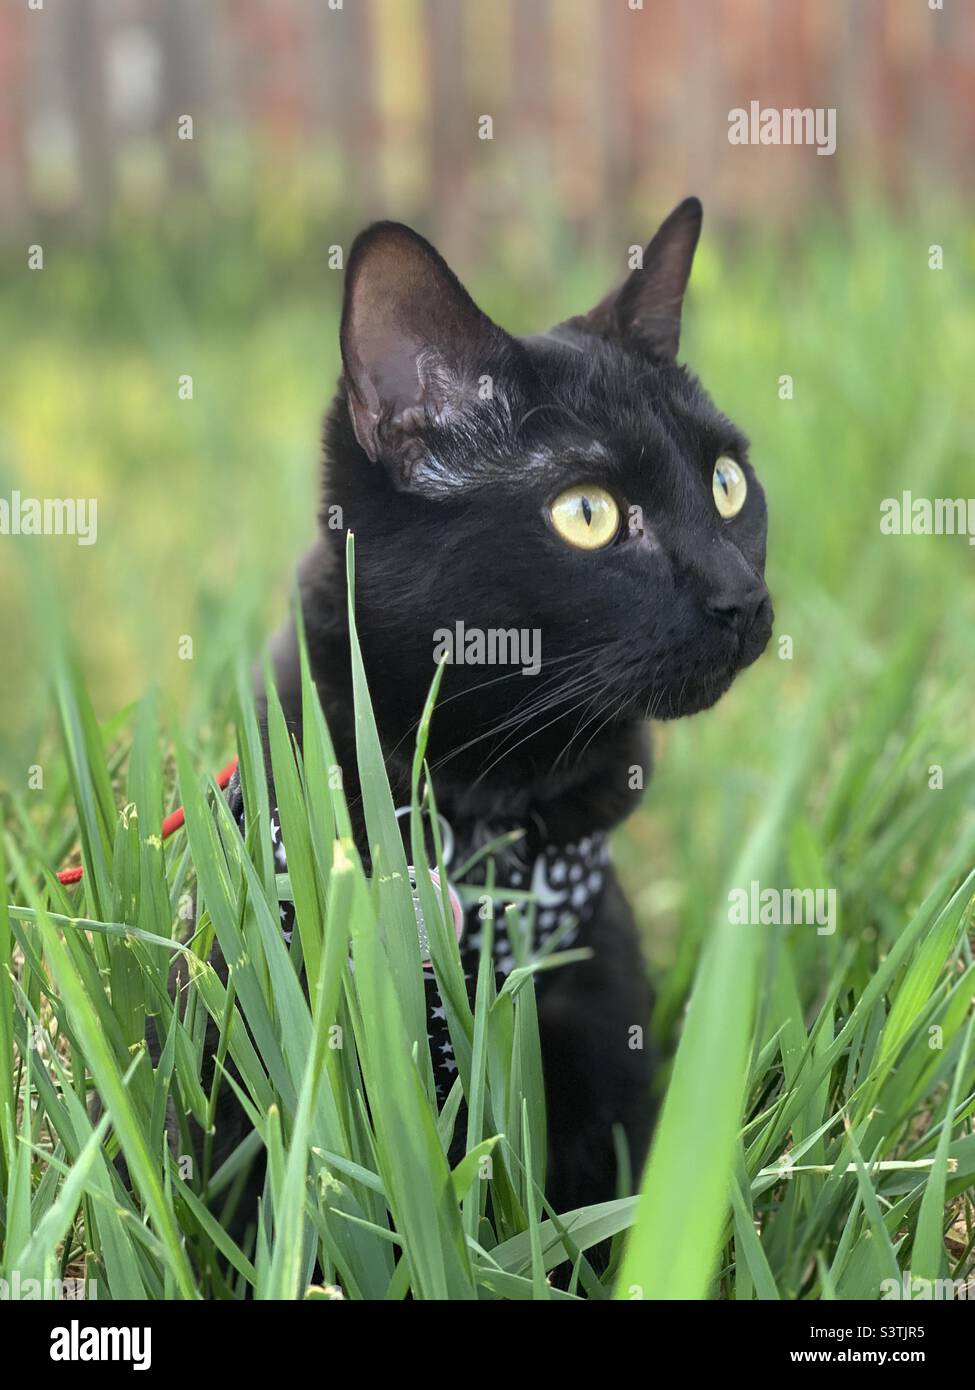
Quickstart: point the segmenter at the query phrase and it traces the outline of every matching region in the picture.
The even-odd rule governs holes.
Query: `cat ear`
[[[429,452],[420,432],[449,424],[476,393],[478,377],[491,346],[504,335],[481,311],[436,250],[423,237],[400,223],[380,222],[364,230],[353,243],[348,260],[341,329],[341,347],[350,416],[359,444],[373,463],[379,459],[392,466],[399,485],[406,486]]]
[[[634,269],[622,285],[608,295],[587,315],[572,321],[574,325],[604,336],[634,340],[657,356],[676,358],[680,334],[682,304],[702,223],[703,207],[697,197],[689,197],[679,204],[664,221],[644,252],[642,268]]]

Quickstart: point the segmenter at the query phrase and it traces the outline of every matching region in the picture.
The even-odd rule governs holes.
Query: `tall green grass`
[[[5,1270],[52,1281],[82,1252],[101,1297],[230,1296],[291,1299],[328,1287],[354,1298],[572,1297],[601,1290],[583,1254],[594,1242],[626,1227],[632,1203],[556,1215],[543,1200],[545,1125],[532,975],[537,967],[526,960],[496,991],[487,930],[474,1010],[469,1002],[449,910],[421,870],[419,891],[458,1062],[458,1080],[439,1114],[427,1045],[419,941],[408,872],[357,645],[352,643],[358,758],[372,862],[368,877],[357,853],[330,739],[303,655],[305,710],[302,753],[296,751],[275,697],[270,705],[270,745],[278,808],[289,849],[289,873],[276,875],[269,844],[267,790],[255,713],[245,677],[238,681],[238,750],[248,813],[246,844],[213,780],[200,776],[181,738],[174,739],[179,795],[187,813],[184,844],[161,843],[160,733],[148,703],[137,714],[123,808],[116,812],[103,742],[80,682],[64,657],[56,681],[60,721],[85,873],[80,890],[65,890],[45,866],[40,880],[11,835],[6,841],[18,905],[4,910],[6,961],[20,957],[4,981],[4,1027],[18,1058],[4,1097]],[[188,1125],[211,1129],[220,1088],[237,1091],[256,1132],[214,1172],[195,1152]],[[254,1242],[241,1249],[221,1227],[222,1205],[259,1144],[267,1154],[267,1173]],[[434,691],[416,748],[412,802],[412,861],[425,867],[423,756]],[[210,1091],[200,1085],[206,1014],[219,1027],[218,1066]],[[197,916],[186,941],[174,934],[191,867],[197,886]],[[467,1098],[466,1157],[452,1171],[446,1160],[463,1095]],[[568,1255],[575,1271],[567,1292],[549,1288],[545,1272]],[[174,954],[186,963],[180,1009],[169,996],[166,977]],[[297,927],[290,950],[280,934],[279,905],[293,901]],[[155,1065],[143,1037],[146,1017],[153,1016],[162,1048]],[[230,968],[225,983],[207,960],[215,940]],[[180,1129],[174,1144],[165,1141],[167,1101]]]
[[[877,1297],[883,1278],[964,1276],[971,1242],[948,1256],[942,1229],[964,1210],[954,1201],[975,1183],[975,1061],[971,1041],[975,973],[968,937],[975,880],[975,825],[959,830],[958,796],[932,796],[919,834],[919,809],[898,775],[932,731],[909,697],[920,653],[913,639],[891,677],[866,699],[812,825],[796,815],[797,796],[826,750],[827,715],[845,672],[837,670],[805,712],[804,737],[781,748],[776,793],[744,841],[727,883],[774,882],[786,846],[796,882],[821,882],[847,837],[871,846],[843,871],[841,931],[826,939],[809,927],[741,929],[717,906],[698,959],[641,1204],[625,1199],[575,1213],[554,1213],[544,1204],[544,1119],[531,965],[526,961],[496,994],[486,952],[472,1012],[446,908],[421,872],[420,893],[460,1071],[442,1114],[437,1113],[428,1053],[412,895],[357,646],[353,645],[358,754],[373,866],[368,877],[356,852],[330,740],[304,661],[303,752],[297,756],[276,701],[270,704],[271,751],[279,809],[289,848],[289,876],[275,874],[267,836],[267,792],[249,683],[239,676],[235,727],[249,818],[245,843],[212,780],[201,775],[182,739],[173,739],[186,836],[161,844],[160,734],[151,699],[136,714],[122,806],[116,803],[105,746],[76,670],[62,657],[56,684],[66,770],[65,810],[76,815],[85,877],[76,891],[57,884],[51,862],[21,835],[4,836],[14,906],[0,908],[4,955],[0,1040],[16,1063],[3,1071],[4,1277],[51,1279],[83,1262],[101,1297],[304,1296],[460,1298],[619,1297]],[[237,1090],[256,1131],[216,1172],[196,1159],[187,1126],[210,1127],[220,1087]],[[875,912],[909,841],[911,881],[926,889],[915,910],[889,923],[890,951],[863,950],[849,916]],[[257,1239],[244,1250],[221,1227],[223,1205],[259,1145],[268,1154]],[[436,684],[419,735],[414,767],[412,859],[424,865],[423,756]],[[597,1278],[584,1252],[636,1222],[623,1262]],[[210,1092],[200,1082],[205,1015],[219,1026],[219,1066]],[[468,1100],[465,1159],[451,1172],[446,1158],[463,1094]],[[174,954],[186,962],[181,1011],[170,1000],[166,977]],[[190,878],[197,880],[197,917],[185,941],[177,931]],[[278,927],[281,900],[294,901],[297,929],[289,951]],[[232,968],[225,984],[207,962],[215,939]],[[149,1014],[163,1045],[154,1069],[143,1038]],[[180,1123],[175,1147],[164,1139],[167,1101]],[[803,1008],[804,979],[822,977],[813,1008]],[[553,1288],[546,1275],[561,1262],[567,1275]]]
[[[967,1276],[975,1240],[975,1043],[972,1039],[975,762],[971,733],[972,552],[961,537],[881,537],[878,503],[906,487],[923,496],[966,496],[972,267],[961,238],[860,213],[847,228],[820,227],[799,245],[729,258],[704,241],[693,284],[686,352],[723,408],[747,427],[770,507],[769,578],[778,616],[772,648],[712,713],[658,730],[657,772],[645,805],[615,838],[615,852],[643,931],[657,994],[654,1027],[662,1111],[642,1195],[581,1213],[552,1213],[542,1200],[545,1136],[531,967],[527,960],[498,995],[485,968],[471,1010],[443,909],[421,873],[421,895],[459,1067],[456,1090],[438,1115],[427,1056],[413,910],[361,666],[355,669],[359,758],[374,862],[367,876],[354,850],[327,730],[311,699],[298,760],[273,704],[270,739],[291,875],[274,875],[255,716],[243,667],[287,571],[278,544],[310,507],[309,435],[326,378],[313,353],[328,337],[302,306],[272,302],[247,354],[222,320],[200,335],[185,303],[125,279],[138,306],[79,356],[51,298],[39,320],[15,305],[27,348],[4,382],[15,457],[37,468],[35,492],[100,491],[105,542],[93,557],[59,554],[60,593],[25,553],[33,618],[6,633],[21,693],[0,851],[7,885],[0,912],[0,1110],[2,1277],[88,1272],[102,1297],[326,1297],[571,1297],[878,1298],[885,1278]],[[835,888],[840,914],[833,936],[806,926],[736,926],[728,917],[728,891],[750,884]],[[227,1163],[181,1164],[165,1139],[167,1108],[179,1124],[176,1155],[192,1153],[190,1125],[208,1130],[221,1094],[237,1084],[256,1132]],[[528,328],[599,296],[603,278],[578,264],[530,305],[510,305],[511,288],[471,279],[495,317]],[[157,601],[167,649],[180,632],[196,633],[196,651],[159,705],[140,678],[132,623]],[[222,1223],[257,1152],[267,1153],[267,1176],[256,1238],[238,1247]],[[243,841],[209,775],[237,746],[249,812]],[[206,364],[207,387],[187,417],[160,387],[194,350]],[[266,499],[268,545],[249,545],[264,449],[285,486]],[[73,423],[85,486],[58,486],[56,442]],[[68,562],[86,619],[76,622],[86,674],[62,637]],[[422,735],[414,774],[412,862],[424,863]],[[216,1081],[205,1088],[200,1054],[207,1017],[220,1032]],[[129,551],[109,517],[129,494],[139,500]],[[53,876],[76,846],[86,869],[82,887],[65,890]],[[298,927],[289,951],[277,930],[280,897],[294,900]],[[927,270],[926,246],[941,238],[955,247],[943,275]],[[160,844],[162,814],[183,803],[187,830]],[[214,940],[236,965],[226,986],[206,963]],[[53,707],[29,698],[31,671],[52,675]],[[143,1041],[145,1015],[154,1016],[163,1051],[154,1068]],[[230,497],[228,537],[213,545],[217,498]],[[181,1008],[175,1011],[166,984],[173,960],[183,962]],[[451,1173],[446,1156],[459,1123],[469,1156]],[[596,1274],[586,1252],[612,1238],[610,1267]],[[26,761],[44,767],[43,792],[24,789]],[[36,405],[38,350],[49,416]],[[163,570],[146,528],[165,538]],[[779,397],[781,374],[793,376],[793,399]],[[98,672],[97,718],[85,684]]]

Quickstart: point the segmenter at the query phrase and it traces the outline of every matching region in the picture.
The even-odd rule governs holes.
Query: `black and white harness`
[[[605,880],[609,856],[607,836],[598,832],[562,847],[541,842],[527,831],[516,839],[511,833],[521,828],[474,825],[459,843],[452,828],[441,819],[444,864],[449,874],[451,863],[461,866],[461,877],[449,881],[464,975],[472,998],[481,950],[483,897],[477,896],[464,907],[452,887],[478,887],[486,881],[487,857],[478,858],[465,873],[462,868],[484,846],[501,841],[501,847],[489,856],[494,862],[498,896],[503,897],[505,889],[531,895],[519,915],[524,932],[531,928],[530,904],[534,906],[534,932],[529,947],[529,958],[538,955],[557,932],[559,948],[586,943],[586,930],[595,913]],[[427,1031],[437,1095],[443,1101],[450,1089],[457,1070],[443,1003],[432,966],[423,965],[427,1015]],[[499,988],[516,963],[514,943],[510,942],[504,913],[493,913],[493,957]],[[287,873],[287,857],[276,806],[269,821],[277,873]],[[243,833],[244,806],[239,774],[235,772],[226,792],[231,811]],[[280,910],[284,939],[290,944],[294,927],[294,904],[282,900]],[[547,972],[536,974],[536,990],[544,990]],[[418,929],[423,936],[422,919],[417,902]],[[396,814],[409,818],[407,807]]]

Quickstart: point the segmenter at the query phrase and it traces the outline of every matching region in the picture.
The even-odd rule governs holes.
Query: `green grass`
[[[55,1280],[83,1239],[89,1276],[109,1297],[224,1296],[249,1290],[260,1299],[306,1295],[317,1264],[324,1286],[358,1298],[569,1297],[580,1285],[599,1290],[583,1252],[595,1241],[626,1227],[632,1203],[623,1201],[570,1214],[548,1212],[542,1193],[545,1126],[532,976],[537,966],[525,962],[496,992],[487,931],[475,1010],[470,1009],[448,908],[421,873],[421,896],[459,1065],[459,1080],[438,1115],[428,1049],[418,939],[407,869],[357,646],[353,664],[360,773],[374,872],[367,878],[352,839],[344,794],[329,774],[336,760],[305,664],[303,752],[296,756],[279,705],[271,701],[270,742],[279,813],[289,847],[289,875],[276,875],[266,836],[267,795],[253,703],[241,674],[236,722],[250,829],[246,846],[217,788],[199,777],[181,740],[175,740],[180,795],[186,811],[186,848],[167,856],[160,837],[159,735],[150,702],[137,715],[122,816],[117,818],[103,742],[82,687],[66,663],[57,670],[57,692],[71,800],[79,821],[85,874],[78,902],[49,874],[41,891],[13,840],[6,841],[19,905],[4,911],[5,961],[22,958],[4,984],[4,1030],[19,1056],[3,1099],[6,1191],[5,1267],[22,1279]],[[268,1157],[267,1181],[254,1247],[242,1250],[216,1221],[246,1152],[201,1173],[189,1138],[173,1152],[164,1139],[165,1098],[171,1096],[182,1127],[189,1116],[207,1129],[220,1086],[237,1089]],[[204,1009],[220,1027],[219,1058],[234,1060],[241,1084],[220,1066],[209,1094],[200,1085]],[[413,860],[425,864],[422,827],[423,759],[434,689],[413,764]],[[190,862],[198,882],[197,919],[185,942],[172,936]],[[446,1160],[462,1091],[469,1099],[468,1156],[451,1172]],[[174,952],[184,957],[190,982],[182,1017],[166,991],[167,970]],[[568,1294],[556,1294],[544,1275],[569,1250],[577,1268]],[[294,902],[297,930],[290,951],[281,937],[278,908],[284,898]],[[143,1037],[145,1016],[155,1016],[162,1047],[155,1071]],[[207,961],[215,939],[232,968],[225,984]],[[85,1100],[89,1082],[105,1109],[97,1125]],[[134,1190],[126,1191],[113,1158],[123,1156]],[[33,1185],[35,1167],[52,1175]]]
[[[663,1110],[642,1197],[575,1214],[547,1212],[540,1191],[544,1131],[531,972],[517,972],[497,998],[487,971],[470,1012],[450,932],[429,890],[424,902],[468,1106],[468,1159],[451,1174],[445,1156],[461,1088],[438,1117],[420,1015],[417,939],[362,670],[356,674],[359,755],[379,873],[367,880],[349,837],[342,793],[329,787],[330,740],[312,701],[299,763],[273,716],[273,754],[292,876],[281,881],[256,830],[243,843],[208,775],[239,748],[254,825],[263,797],[246,668],[261,634],[286,608],[288,564],[311,527],[314,422],[336,368],[333,324],[292,295],[206,303],[155,276],[147,287],[123,248],[106,276],[124,295],[82,281],[68,312],[59,306],[69,279],[10,292],[24,347],[3,380],[7,489],[99,496],[103,540],[88,553],[5,548],[4,635],[17,677],[6,730],[0,1002],[0,1157],[2,1277],[86,1271],[103,1297],[302,1296],[315,1278],[351,1297],[878,1298],[884,1278],[965,1276],[973,1264],[975,1175],[972,905],[975,888],[975,756],[971,736],[973,552],[962,537],[882,537],[879,502],[894,495],[968,496],[973,249],[959,218],[932,232],[867,214],[732,258],[706,240],[696,269],[685,352],[721,405],[748,430],[770,505],[769,579],[778,613],[773,646],[712,713],[658,730],[657,771],[644,807],[615,838],[615,852],[642,927],[656,990]],[[233,1196],[242,1161],[187,1175],[163,1142],[165,1100],[206,1127],[217,1097],[199,1084],[204,1017],[211,1015],[238,1070],[269,1165],[260,1239],[238,1250],[213,1216]],[[599,296],[603,276],[572,261],[521,303],[513,276],[468,276],[488,310],[514,327],[533,327]],[[728,891],[750,885],[835,888],[838,929],[734,925]],[[184,955],[191,976],[178,1017],[164,985],[173,954]],[[205,963],[214,938],[240,966],[228,992]],[[299,928],[290,954],[276,929],[279,894],[293,895]],[[82,888],[64,890],[52,876],[77,845],[87,869]],[[155,1014],[164,1046],[155,1074],[142,1042],[144,1013]],[[602,1237],[616,1236],[610,1270],[596,1277],[584,1252]],[[187,409],[170,385],[184,369],[206,384]],[[187,829],[160,846],[162,814],[184,803]],[[194,888],[204,910],[187,938],[185,896]],[[927,270],[930,241],[947,244],[946,271]],[[194,635],[194,661],[177,661],[177,637]],[[27,789],[27,765],[43,768],[43,789]],[[96,1120],[85,1101],[94,1089],[106,1111]],[[793,377],[793,399],[779,399],[781,375]],[[545,1274],[568,1255],[555,1288]]]

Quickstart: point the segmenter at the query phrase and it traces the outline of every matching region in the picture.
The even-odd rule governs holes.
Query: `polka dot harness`
[[[486,845],[505,837],[501,848],[471,865],[469,870],[450,880],[451,889],[476,887],[485,882],[488,857],[493,860],[497,896],[504,899],[506,889],[530,893],[535,907],[534,931],[528,957],[537,956],[558,932],[558,950],[585,943],[587,928],[596,911],[604,884],[609,855],[606,835],[598,832],[567,845],[543,844],[529,848],[529,834],[510,841],[507,834],[519,827],[475,824],[461,841],[450,826],[442,822],[445,866],[449,872],[451,863],[462,865]],[[427,1031],[438,1098],[445,1099],[457,1070],[443,1005],[432,966],[425,964],[423,970],[427,1011]],[[481,947],[483,896],[457,908],[459,945],[462,967],[472,1001]],[[498,988],[516,964],[516,957],[502,909],[494,913],[493,954]],[[287,857],[276,806],[269,821],[277,873],[287,872]],[[244,804],[237,772],[227,787],[227,799],[238,826],[244,830]],[[283,937],[290,944],[294,927],[294,904],[283,900],[280,907]],[[531,927],[530,905],[526,903],[519,914],[524,931]],[[543,992],[550,974],[543,971],[535,975],[536,992]]]

